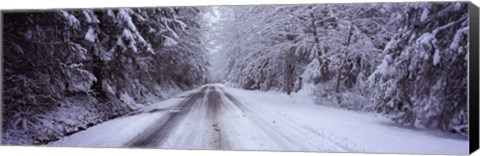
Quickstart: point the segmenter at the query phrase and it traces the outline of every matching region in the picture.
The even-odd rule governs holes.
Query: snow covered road
[[[447,135],[436,131],[420,129],[411,129],[397,126],[387,119],[370,113],[363,113],[322,106],[314,104],[311,97],[295,94],[291,96],[275,92],[248,91],[226,87],[222,85],[206,85],[164,101],[146,107],[122,117],[108,121],[49,144],[49,146],[113,147],[140,147],[186,149],[217,149],[240,150],[307,151],[334,152],[372,152],[395,153],[431,153],[454,154],[468,154],[468,140]]]

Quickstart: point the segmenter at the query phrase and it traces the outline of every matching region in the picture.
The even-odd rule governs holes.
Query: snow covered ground
[[[273,92],[249,91],[227,87],[219,84],[203,86],[141,109],[128,115],[100,124],[57,141],[48,144],[48,146],[114,147],[140,147],[186,149],[213,149],[246,150],[293,151],[342,152],[395,153],[438,154],[468,154],[468,140],[454,137],[434,130],[415,129],[398,126],[388,119],[374,114],[351,111],[315,104],[312,97],[300,94],[287,95],[283,93]]]

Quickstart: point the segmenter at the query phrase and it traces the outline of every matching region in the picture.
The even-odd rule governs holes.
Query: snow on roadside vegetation
[[[84,131],[81,131],[70,136],[65,137],[57,141],[46,144],[49,146],[69,146],[92,147],[120,147],[141,133],[166,113],[167,112],[161,112],[149,113],[150,110],[161,109],[165,109],[174,106],[184,99],[186,95],[199,91],[199,88],[177,94],[166,100],[155,103],[144,107],[130,113],[125,116],[114,119],[94,126]]]
[[[99,124],[88,129],[66,137],[54,142],[47,144],[50,146],[70,146],[93,147],[120,147],[136,136],[143,132],[143,130],[154,124],[154,122],[164,115],[165,115],[165,112],[145,113],[149,110],[156,109],[162,109],[170,107],[176,104],[184,98],[176,97],[144,107],[134,112],[144,112],[132,115],[129,115],[121,117]]]

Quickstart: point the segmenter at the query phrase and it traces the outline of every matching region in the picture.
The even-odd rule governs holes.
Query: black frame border
[[[468,86],[469,97],[468,99],[469,107],[469,151],[471,155],[474,152],[479,149],[479,88],[479,42],[479,9],[473,2],[469,2],[468,8],[469,16],[469,68],[468,72],[469,78]]]

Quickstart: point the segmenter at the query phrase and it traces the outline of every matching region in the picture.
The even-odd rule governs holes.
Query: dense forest
[[[328,104],[342,108],[363,111],[373,111],[387,116],[399,124],[410,126],[418,125],[457,132],[466,135],[467,119],[467,108],[468,16],[466,3],[417,3],[387,4],[374,3],[370,4],[334,4],[312,5],[260,6],[247,6],[220,8],[226,17],[217,23],[219,43],[222,47],[224,60],[216,66],[217,70],[223,70],[217,79],[237,87],[256,90],[278,90],[288,93],[300,91],[314,94],[319,104]]]
[[[36,144],[51,140],[126,113],[157,100],[166,98],[177,92],[206,83],[207,51],[202,44],[201,8],[163,8],[76,10],[45,12],[4,13],[3,37],[4,63],[3,128],[4,138],[12,137],[17,139],[4,139],[3,144]]]
[[[372,112],[386,116],[400,125],[415,127],[424,127],[467,135],[467,110],[468,20],[467,3],[398,3],[286,5],[192,7],[93,9],[23,12],[8,12],[3,14],[3,71],[2,144],[41,144],[54,140],[132,111],[160,100],[166,99],[175,94],[208,83],[220,83],[249,90],[278,91],[288,94],[311,94],[316,103],[356,111]]]

